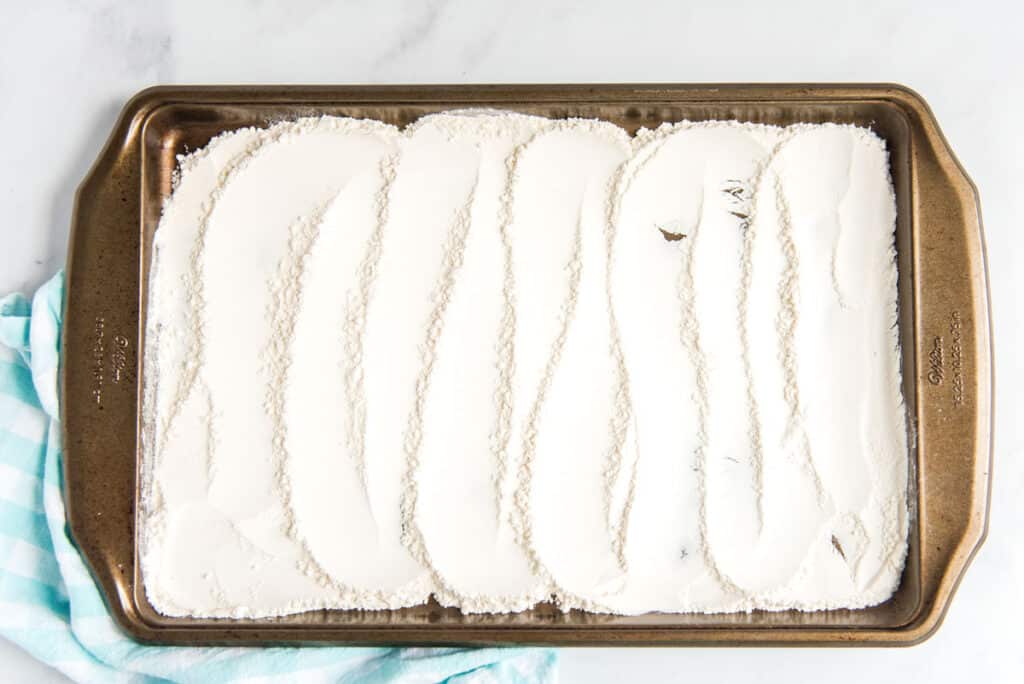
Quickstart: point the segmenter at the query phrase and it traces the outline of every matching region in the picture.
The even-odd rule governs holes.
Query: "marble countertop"
[[[704,3],[530,2],[455,0],[416,3],[347,1],[177,3],[100,0],[87,4],[63,0],[44,3],[0,3],[0,128],[4,133],[0,170],[0,292],[31,291],[63,263],[74,190],[100,150],[122,105],[135,91],[157,83],[352,83],[893,81],[912,86],[927,98],[952,146],[981,191],[988,246],[998,367],[995,478],[989,537],[958,590],[944,625],[930,641],[911,649],[644,649],[564,649],[560,665],[563,682],[600,682],[682,680],[807,681],[827,675],[830,683],[877,681],[1024,681],[1024,654],[1018,634],[1024,603],[1024,438],[1017,416],[1024,384],[1024,364],[1009,352],[1021,341],[1022,314],[1015,294],[1024,290],[1024,243],[1015,199],[1024,173],[1024,137],[1020,121],[1024,103],[1024,43],[1019,34],[1024,5],[1013,2],[862,2]],[[62,681],[59,675],[0,638],[0,665],[6,681]]]

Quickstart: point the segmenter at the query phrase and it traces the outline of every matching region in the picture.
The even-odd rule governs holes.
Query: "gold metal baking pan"
[[[985,536],[990,483],[992,380],[989,311],[984,252],[977,193],[950,150],[925,102],[912,91],[893,85],[681,85],[345,87],[158,87],[141,92],[127,104],[104,150],[78,191],[69,248],[62,384],[67,511],[71,532],[92,570],[119,625],[140,641],[179,644],[360,643],[644,645],[729,644],[914,644],[928,637],[939,625],[963,572]],[[630,617],[560,612],[547,604],[515,615],[468,615],[433,604],[395,611],[316,611],[281,618],[252,620],[167,618],[152,610],[142,589],[136,555],[135,513],[137,496],[143,337],[152,236],[171,183],[176,153],[199,147],[224,130],[315,114],[369,117],[404,126],[429,112],[458,107],[495,107],[559,118],[571,116],[606,119],[633,131],[667,121],[721,119],[768,123],[843,122],[872,127],[889,144],[898,208],[897,244],[904,390],[913,428],[910,553],[898,592],[885,604],[862,610],[703,615],[651,614]]]

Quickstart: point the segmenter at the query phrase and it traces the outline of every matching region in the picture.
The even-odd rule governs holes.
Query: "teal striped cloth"
[[[84,682],[153,681],[209,682],[228,681],[262,682],[281,677],[290,681],[359,682],[393,681],[404,682],[546,682],[555,680],[555,652],[547,649],[367,648],[325,647],[289,648],[209,648],[141,646],[120,633],[108,613],[97,588],[69,536],[64,513],[57,381],[64,277],[60,272],[37,291],[31,302],[19,294],[0,299],[0,634],[73,679]]]

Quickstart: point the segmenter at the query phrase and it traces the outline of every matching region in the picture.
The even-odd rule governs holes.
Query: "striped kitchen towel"
[[[64,277],[60,272],[38,291],[31,303],[19,294],[0,299],[0,634],[75,680],[101,682],[124,681],[265,681],[280,676],[296,681],[503,682],[546,682],[555,680],[555,652],[547,649],[367,648],[325,647],[291,648],[207,648],[142,646],[121,634],[108,614],[98,590],[68,534],[64,511],[57,381]]]

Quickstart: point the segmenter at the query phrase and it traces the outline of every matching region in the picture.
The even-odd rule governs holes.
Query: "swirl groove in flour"
[[[349,411],[345,413],[347,422],[350,453],[354,454],[356,469],[362,481],[362,488],[371,516],[373,512],[369,497],[369,487],[366,470],[366,421],[365,378],[363,366],[363,344],[366,326],[366,315],[382,251],[384,233],[388,218],[388,197],[396,175],[398,153],[386,157],[381,161],[380,168],[383,181],[376,195],[377,219],[374,229],[370,236],[359,270],[359,285],[354,299],[346,303],[345,329],[342,334],[346,363],[343,373],[343,379]]]
[[[612,439],[605,457],[605,494],[607,523],[612,537],[613,549],[623,571],[628,571],[629,566],[625,548],[629,521],[637,486],[638,451],[634,447],[634,457],[626,467],[624,453],[629,427],[632,422],[635,437],[636,420],[633,411],[629,374],[623,349],[619,322],[615,310],[613,291],[615,260],[614,246],[617,238],[621,201],[636,176],[665,143],[668,129],[661,129],[648,136],[654,138],[645,144],[642,138],[633,139],[634,160],[639,149],[646,155],[634,163],[624,162],[617,171],[609,187],[605,233],[606,264],[605,293],[609,318],[610,352],[616,365],[616,375],[613,381],[614,412],[608,426]],[[628,476],[621,508],[615,506],[616,488],[627,469]]]
[[[560,122],[533,140],[519,158],[520,181],[513,187],[515,220],[511,228],[516,306],[523,316],[516,326],[512,455],[516,458],[510,477],[516,480],[513,498],[521,543],[537,576],[548,586],[561,606],[600,608],[595,604],[621,586],[622,570],[607,523],[606,472],[603,458],[614,436],[592,424],[608,425],[616,412],[609,382],[614,375],[605,287],[607,200],[613,177],[630,152],[629,141],[620,129],[591,122],[579,124]],[[551,519],[566,499],[574,501],[574,513]],[[561,553],[567,545],[575,545],[575,554]]]
[[[495,488],[498,503],[497,514],[499,525],[507,519],[520,543],[523,537],[523,520],[512,511],[506,510],[505,494],[510,468],[508,450],[512,428],[512,378],[514,371],[514,345],[516,318],[515,303],[515,278],[513,266],[513,248],[509,230],[512,220],[512,208],[519,156],[528,143],[522,143],[515,148],[506,163],[507,180],[500,204],[498,222],[503,254],[502,318],[498,337],[497,354],[498,383],[495,392],[495,404],[497,408],[497,419],[491,439],[491,448],[498,465]]]
[[[841,243],[845,232],[844,210],[851,193],[851,188],[855,154],[855,150],[851,149],[846,175],[847,182],[842,196],[837,204],[835,209],[837,229],[832,251],[830,267],[830,275],[832,287],[839,307],[844,310],[850,308],[846,301],[840,287],[837,270]]]
[[[626,177],[627,162],[620,166],[611,184],[606,213],[605,238],[606,261],[605,294],[608,312],[610,337],[610,351],[615,363],[616,374],[613,380],[614,412],[609,424],[611,443],[608,451],[605,455],[605,486],[606,518],[613,542],[613,549],[623,571],[628,571],[628,562],[625,551],[625,539],[629,516],[636,490],[637,470],[637,458],[631,460],[625,495],[621,510],[616,511],[613,504],[616,486],[625,468],[623,451],[626,443],[628,427],[631,421],[635,421],[630,393],[629,376],[623,351],[618,319],[615,312],[613,292],[614,251],[621,198],[628,187],[632,176]]]
[[[464,205],[457,211],[446,239],[441,265],[441,270],[433,298],[434,304],[422,346],[422,368],[416,380],[415,399],[404,440],[404,449],[406,457],[403,492],[401,500],[403,542],[417,560],[430,571],[438,587],[449,595],[448,601],[453,602],[459,594],[441,574],[431,560],[422,532],[416,523],[417,500],[418,494],[416,477],[419,467],[419,451],[423,437],[424,409],[436,358],[437,344],[444,330],[444,317],[452,296],[459,270],[463,263],[467,236],[471,226],[472,207],[476,196],[475,183]]]
[[[827,493],[814,460],[809,439],[802,425],[798,379],[798,364],[794,341],[798,319],[797,310],[799,298],[799,264],[792,232],[792,223],[781,180],[776,176],[776,203],[779,216],[779,227],[778,238],[786,261],[785,268],[778,290],[781,307],[776,325],[780,343],[781,362],[784,376],[783,395],[788,409],[787,436],[797,435],[800,446],[800,456],[813,478],[821,506],[827,499]]]
[[[215,187],[203,204],[194,241],[189,253],[189,267],[184,277],[184,286],[187,293],[186,324],[188,346],[183,373],[179,377],[173,391],[167,413],[163,418],[156,444],[156,452],[161,453],[166,449],[168,437],[181,411],[183,405],[194,389],[202,365],[203,347],[202,317],[205,306],[203,271],[205,264],[205,250],[210,218],[220,198],[232,179],[259,153],[260,149],[280,136],[274,134],[275,128],[268,131],[263,131],[226,165],[220,173]],[[227,134],[223,137],[245,134],[252,129]]]
[[[285,535],[299,546],[306,572],[322,586],[333,585],[343,590],[317,562],[293,517],[292,485],[285,465],[288,457],[286,438],[288,427],[284,418],[284,390],[289,380],[290,356],[297,316],[302,303],[302,291],[305,281],[305,268],[311,251],[318,238],[325,213],[332,200],[312,210],[309,216],[301,218],[290,226],[286,253],[279,262],[277,272],[268,285],[270,296],[268,311],[271,332],[265,351],[267,377],[265,407],[274,427],[271,444],[276,483],[282,506],[285,510],[284,529]]]
[[[535,451],[539,416],[548,390],[556,372],[575,313],[582,268],[581,255],[582,240],[581,229],[582,214],[579,214],[575,229],[571,257],[565,269],[569,272],[568,289],[560,309],[558,332],[545,365],[541,381],[527,417],[524,432],[523,456],[519,465],[518,482],[514,497],[517,508],[525,513],[529,509],[530,487],[532,475],[532,464]],[[521,529],[521,541],[535,566],[545,578],[549,576],[533,545],[531,537],[531,527],[528,514],[524,518]]]
[[[754,387],[754,382],[750,356],[750,339],[747,323],[747,314],[752,276],[751,251],[756,229],[753,205],[749,214],[740,217],[743,234],[741,258],[741,277],[737,304],[738,314],[738,333],[742,350],[742,361],[746,385],[746,398],[750,421],[748,434],[752,449],[754,482],[759,533],[763,532],[765,515],[764,508],[764,449],[761,433],[761,418]],[[767,161],[763,163],[751,184],[751,203],[756,202],[760,180],[773,155],[770,155]]]
[[[799,433],[800,453],[804,466],[814,483],[819,507],[826,508],[828,498],[819,473],[810,454],[810,445],[806,433],[800,425],[796,362],[792,336],[796,326],[795,291],[798,278],[795,246],[792,239],[792,229],[780,181],[774,169],[776,161],[785,148],[799,132],[800,128],[787,128],[783,133],[751,182],[752,192],[750,211],[744,243],[739,332],[744,349],[743,362],[748,384],[747,398],[756,432],[752,437],[758,458],[757,468],[759,499],[763,527],[764,448],[761,438],[761,421],[755,393],[747,318],[753,267],[751,248],[758,235],[762,190],[768,178],[774,178],[775,209],[779,219],[777,238],[785,260],[784,271],[777,286],[780,311],[775,327],[780,351],[779,363],[783,369],[785,383],[783,393],[789,405],[787,434]]]
[[[729,593],[745,597],[745,592],[721,571],[708,541],[706,472],[709,437],[707,429],[709,406],[708,372],[700,337],[700,323],[696,315],[694,297],[694,269],[693,248],[685,252],[679,276],[677,295],[683,311],[680,337],[690,356],[694,371],[697,391],[694,401],[697,417],[696,475],[700,501],[698,514],[699,542],[704,560],[711,574]],[[703,210],[706,202],[702,199],[698,214],[699,218],[688,239],[693,243],[700,239]]]
[[[750,336],[747,321],[753,270],[752,250],[759,228],[758,213],[763,184],[767,176],[774,173],[773,166],[778,155],[794,135],[791,129],[786,129],[761,163],[754,176],[748,183],[750,190],[750,207],[747,215],[739,215],[743,230],[741,262],[741,278],[738,301],[738,331],[742,348],[742,362],[747,385],[746,398],[751,419],[749,435],[754,459],[755,488],[757,493],[757,508],[760,532],[764,531],[764,446],[762,436],[762,420],[755,391],[754,376],[751,359]],[[814,474],[820,506],[823,502],[823,490],[816,471]]]

